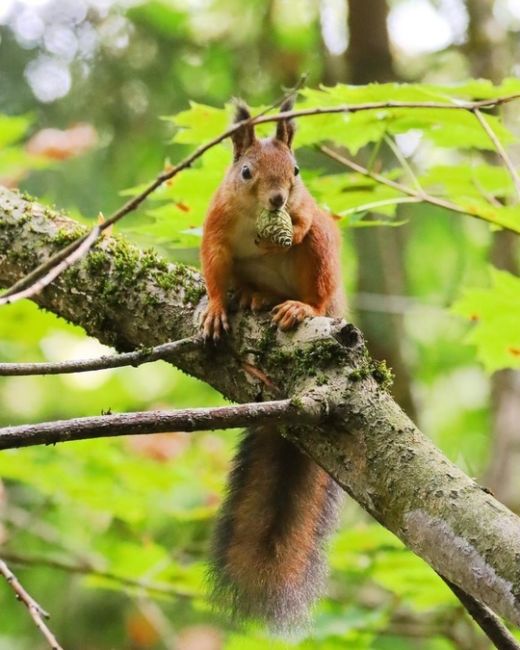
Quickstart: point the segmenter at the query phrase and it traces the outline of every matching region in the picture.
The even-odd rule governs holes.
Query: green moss
[[[196,305],[202,298],[206,292],[205,288],[202,284],[198,283],[193,279],[192,282],[184,287],[184,303],[187,304]]]
[[[291,398],[291,405],[297,408],[298,409],[303,409],[304,404],[301,398],[297,396],[295,396]]]
[[[324,340],[314,342],[306,347],[293,350],[276,350],[269,354],[268,363],[280,369],[286,366],[288,382],[293,383],[299,379],[305,377],[316,377],[318,382],[321,384],[327,383],[328,379],[325,371],[327,367],[337,364],[341,359],[342,352],[336,341]]]
[[[108,269],[109,261],[105,252],[101,250],[94,249],[90,251],[86,258],[86,262],[89,272],[96,273]]]
[[[257,347],[259,354],[263,357],[267,353],[275,346],[276,342],[276,334],[277,328],[272,322],[264,329],[264,333]]]
[[[388,366],[385,360],[380,361],[376,361],[372,362],[372,368],[371,373],[374,378],[379,385],[383,388],[387,389],[391,387],[393,383],[394,379],[394,375],[392,371]]]
[[[156,280],[158,286],[167,291],[175,287],[176,283],[174,275],[167,271],[157,275]]]
[[[316,385],[321,386],[322,386],[327,384],[329,380],[328,376],[325,373],[321,372],[316,374]]]
[[[37,203],[38,201],[39,200],[35,197],[31,195],[26,191],[23,191],[20,196],[20,198],[26,201],[33,203]]]
[[[354,382],[360,381],[365,378],[369,376],[370,373],[367,367],[363,367],[355,370],[351,372],[348,376],[349,379]]]
[[[85,235],[85,229],[81,227],[77,227],[71,229],[61,228],[55,233],[52,236],[52,243],[60,247],[63,247],[75,241],[81,237]]]
[[[349,379],[354,382],[360,381],[370,376],[372,376],[383,389],[389,389],[393,382],[393,374],[391,370],[387,365],[386,361],[373,361],[366,352],[357,368],[351,372],[348,376]]]

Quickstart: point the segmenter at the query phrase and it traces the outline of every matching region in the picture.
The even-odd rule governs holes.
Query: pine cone
[[[256,226],[257,242],[260,240],[268,241],[276,245],[284,248],[288,248],[292,245],[293,231],[291,217],[285,209],[269,211],[264,209],[260,213],[257,219]]]

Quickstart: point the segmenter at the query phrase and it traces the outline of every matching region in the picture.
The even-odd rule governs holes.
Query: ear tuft
[[[282,141],[291,149],[291,146],[295,131],[295,121],[291,119],[278,121],[277,123],[276,132],[276,139]],[[291,96],[284,101],[280,107],[280,113],[291,111],[294,105],[294,96]]]
[[[246,104],[241,99],[234,100],[235,108],[234,122],[239,122],[251,118],[251,114]]]
[[[231,138],[233,143],[234,157],[234,162],[236,162],[255,140],[254,126],[245,124],[232,134]],[[234,123],[241,122],[251,118],[251,114],[246,104],[240,99],[234,100],[235,108]]]
[[[291,111],[294,105],[295,101],[294,95],[293,95],[284,100],[280,107],[280,112],[286,112]]]

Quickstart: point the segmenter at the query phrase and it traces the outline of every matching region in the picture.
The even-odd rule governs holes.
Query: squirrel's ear
[[[282,120],[277,122],[276,135],[276,139],[282,141],[290,148],[291,148],[292,143],[295,131],[295,124],[294,120],[291,119],[287,120]],[[287,112],[292,110],[294,103],[294,98],[292,97],[284,101],[284,102],[280,107],[280,112]]]
[[[255,136],[254,127],[251,125],[245,125],[235,131],[231,137],[233,145],[234,155],[234,161],[236,162],[245,151],[255,140]],[[235,103],[235,112],[234,123],[239,122],[251,118],[251,114],[246,104],[238,100]]]

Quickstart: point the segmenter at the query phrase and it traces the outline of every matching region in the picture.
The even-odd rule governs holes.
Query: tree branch
[[[64,271],[87,254],[96,240],[100,233],[100,226],[95,226],[88,235],[81,240],[78,246],[58,263],[50,268],[46,275],[40,278],[28,287],[17,292],[8,292],[7,295],[0,296],[0,305],[10,304],[25,298],[30,298],[47,286]]]
[[[465,208],[445,199],[429,194],[423,189],[415,189],[401,183],[388,178],[382,174],[370,170],[358,163],[349,159],[327,146],[318,146],[317,149],[340,164],[379,183],[392,188],[414,199],[414,201],[428,203],[460,214],[469,215],[473,217],[491,223],[490,215],[479,214],[477,209],[473,209],[470,213],[468,208]],[[493,221],[493,222],[520,235],[520,225],[517,229],[507,222],[501,223],[499,218]]]
[[[45,445],[96,438],[183,431],[187,432],[222,429],[274,423],[278,425],[291,422],[309,422],[319,417],[311,411],[307,412],[302,409],[303,399],[298,400],[298,408],[289,399],[281,400],[211,408],[197,408],[172,411],[157,411],[138,412],[77,418],[51,422],[0,428],[0,450],[45,444]]]
[[[45,618],[49,618],[49,614],[36,602],[24,588],[19,581],[6,564],[4,560],[0,559],[0,572],[4,577],[16,595],[16,598],[22,602],[28,610],[36,626],[47,641],[52,650],[63,650],[53,634],[43,620]]]
[[[520,200],[520,177],[515,167],[501,142],[487,121],[485,117],[479,109],[475,107],[472,111],[482,127],[492,142],[500,159],[502,160],[510,175],[512,180],[514,189],[517,196],[517,201]]]
[[[417,428],[382,387],[388,376],[384,367],[369,360],[360,332],[350,325],[323,317],[308,319],[294,332],[284,333],[273,329],[269,316],[255,316],[241,310],[231,317],[231,332],[221,345],[179,351],[174,362],[179,368],[203,380],[236,402],[261,402],[311,394],[316,417],[332,413],[326,424],[278,425],[279,430],[319,464],[379,522],[397,535],[406,545],[457,586],[515,624],[520,625],[520,520],[451,462]],[[88,334],[124,352],[165,342],[199,335],[199,317],[206,304],[202,279],[196,271],[181,265],[169,265],[152,253],[139,251],[121,239],[102,238],[89,255],[32,298],[43,307],[83,327]],[[62,246],[67,233],[76,238],[84,232],[75,222],[48,212],[6,190],[0,192],[0,285],[14,282]],[[291,398],[295,410],[299,408],[297,397]]]
[[[440,576],[460,601],[469,614],[495,646],[499,650],[520,650],[520,645],[507,628],[493,612],[487,607],[442,576]]]
[[[56,362],[14,363],[0,363],[0,376],[16,376],[47,375],[77,373],[110,369],[128,366],[137,367],[141,365],[159,360],[175,361],[176,352],[197,348],[202,345],[202,338],[196,336],[155,346],[149,349],[144,349],[131,352],[108,356],[102,356],[98,358]]]
[[[163,597],[168,596],[174,598],[191,598],[195,595],[188,590],[165,583],[153,582],[146,580],[124,576],[102,569],[84,561],[77,562],[53,558],[42,555],[29,555],[7,550],[3,552],[3,557],[13,564],[35,567],[45,567],[76,575],[91,576],[104,579],[134,589],[139,589],[151,595]]]

